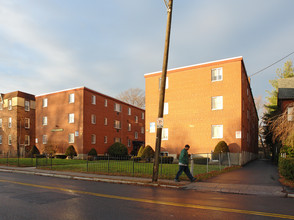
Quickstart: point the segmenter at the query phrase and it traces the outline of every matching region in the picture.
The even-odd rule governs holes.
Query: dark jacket
[[[189,158],[187,150],[184,148],[181,152],[179,158],[179,163],[183,164],[188,165],[189,161]]]

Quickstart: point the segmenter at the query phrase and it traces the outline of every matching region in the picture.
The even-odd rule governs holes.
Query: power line
[[[286,58],[293,54],[294,54],[294,51],[292,52],[286,56],[277,61],[266,67],[260,70],[249,76],[250,77],[251,77],[258,74],[259,73],[263,71],[276,64]]]

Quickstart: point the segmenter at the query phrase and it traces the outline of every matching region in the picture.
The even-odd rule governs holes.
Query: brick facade
[[[162,141],[162,151],[167,151],[172,154],[179,153],[185,144],[191,145],[190,153],[206,153],[211,152],[220,140],[226,141],[229,146],[231,152],[238,152],[245,151],[257,153],[258,118],[248,78],[242,57],[235,58],[201,64],[169,70],[167,71],[168,83],[165,95],[165,111],[168,110],[164,116],[164,130],[166,136]],[[159,84],[161,72],[145,74],[146,104],[146,145],[155,146],[156,130],[153,129],[156,122],[158,111],[159,89]],[[216,78],[212,80],[212,70]],[[217,76],[221,72],[221,79]]]

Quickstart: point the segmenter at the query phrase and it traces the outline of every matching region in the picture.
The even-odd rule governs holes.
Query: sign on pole
[[[163,124],[164,124],[163,118],[158,118],[157,121],[157,128],[163,128]]]

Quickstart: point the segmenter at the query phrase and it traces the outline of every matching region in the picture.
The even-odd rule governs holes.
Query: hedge
[[[165,156],[161,157],[159,162],[163,164],[172,164],[173,163],[174,157],[168,156]]]
[[[285,179],[289,180],[294,181],[294,158],[280,158],[279,161],[279,170],[281,175],[285,177]]]
[[[210,158],[204,157],[200,157],[198,158],[194,158],[193,160],[195,165],[196,164],[207,164],[207,162],[210,162]]]

